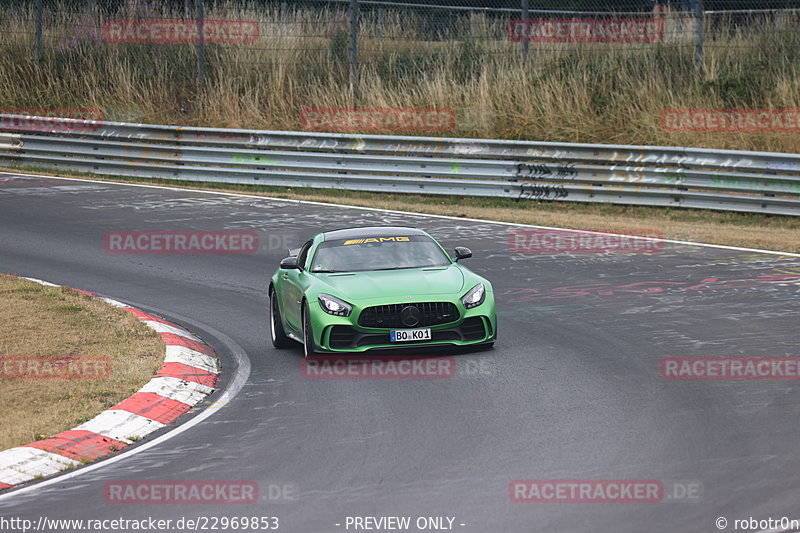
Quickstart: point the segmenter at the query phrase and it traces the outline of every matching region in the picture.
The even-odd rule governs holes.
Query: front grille
[[[358,324],[363,327],[380,328],[398,328],[423,327],[449,323],[458,320],[459,312],[455,304],[448,302],[425,302],[421,303],[413,303],[395,304],[369,307],[364,309],[359,316]],[[411,306],[416,307],[420,312],[421,316],[419,322],[413,325],[405,324],[400,317],[403,309]]]

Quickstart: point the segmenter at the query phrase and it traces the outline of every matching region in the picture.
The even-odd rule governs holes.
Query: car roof
[[[416,228],[396,226],[372,226],[368,227],[361,227],[341,229],[322,233],[324,241],[365,237],[383,236],[386,237],[390,236],[427,235],[424,231]]]

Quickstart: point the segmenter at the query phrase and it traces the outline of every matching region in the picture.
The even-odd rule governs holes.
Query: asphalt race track
[[[138,453],[139,443],[103,466],[0,498],[0,514],[5,517],[78,519],[276,516],[287,533],[354,531],[345,527],[347,516],[455,517],[453,530],[468,532],[712,532],[717,518],[800,518],[800,384],[795,380],[667,380],[660,375],[661,359],[672,356],[800,356],[800,257],[670,243],[651,253],[599,254],[512,253],[508,242],[513,226],[229,195],[0,174],[0,272],[34,277],[116,298],[180,323],[213,344],[223,359],[222,389],[229,385],[237,365],[233,354],[240,347],[250,360],[249,378],[232,400],[192,427]],[[274,351],[268,339],[267,283],[287,248],[318,231],[355,225],[411,225],[427,230],[449,250],[463,244],[475,253],[465,264],[494,283],[500,334],[494,350],[456,355],[457,373],[449,379],[307,379],[301,371],[302,348]],[[110,254],[103,249],[105,232],[129,230],[253,230],[259,234],[261,247],[256,254]],[[251,480],[260,486],[259,504],[110,504],[104,498],[105,483],[121,480]],[[662,501],[626,503],[520,503],[511,501],[508,484],[517,479],[660,480],[666,489]]]

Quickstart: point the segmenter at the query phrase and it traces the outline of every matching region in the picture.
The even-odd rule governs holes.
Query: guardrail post
[[[35,54],[37,61],[41,61],[42,57],[42,16],[43,4],[42,0],[36,0],[35,7]]]
[[[355,98],[358,86],[358,37],[359,15],[359,4],[358,0],[351,0],[350,5],[350,55],[349,79],[351,95]]]
[[[199,93],[203,84],[205,73],[205,52],[204,29],[204,0],[196,0],[197,12],[197,25],[198,31],[197,54],[197,92]]]
[[[529,0],[521,0],[521,18],[527,21],[529,17]],[[522,43],[522,56],[525,61],[528,57],[529,47],[529,42],[526,38]]]
[[[704,0],[695,0],[695,48],[695,62],[697,70],[703,70],[704,56]]]

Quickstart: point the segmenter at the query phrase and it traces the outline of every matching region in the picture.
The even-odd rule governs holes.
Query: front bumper
[[[483,304],[467,311],[458,301],[459,319],[448,323],[421,327],[430,327],[432,339],[420,342],[390,342],[390,331],[394,329],[410,329],[397,327],[387,328],[364,327],[358,324],[358,311],[350,317],[335,317],[320,311],[312,314],[312,322],[314,326],[315,342],[319,350],[327,352],[362,352],[370,350],[381,350],[404,349],[419,347],[446,346],[466,346],[493,342],[496,338],[496,321],[493,298],[488,298]]]

